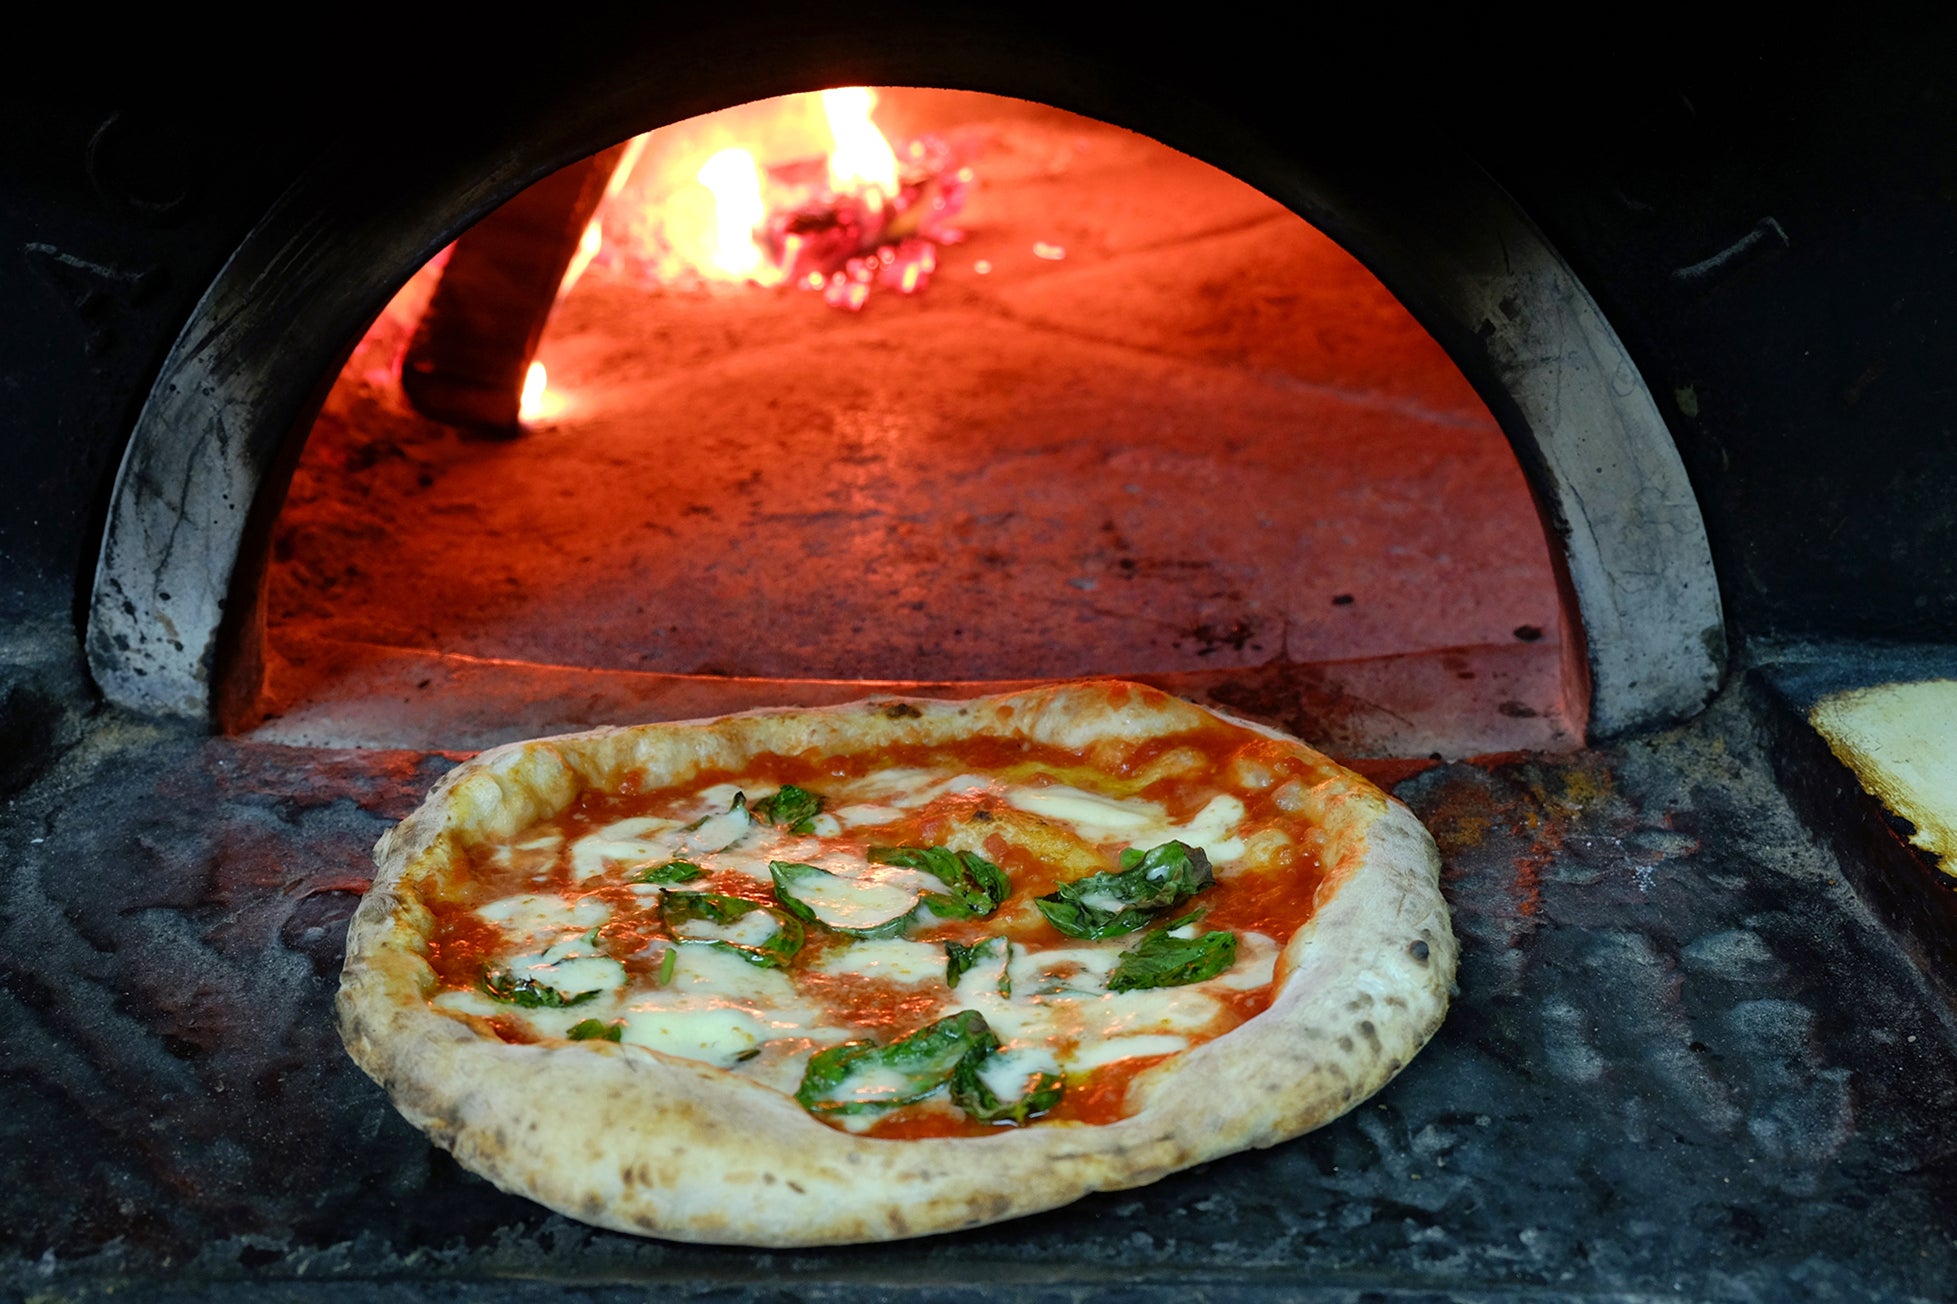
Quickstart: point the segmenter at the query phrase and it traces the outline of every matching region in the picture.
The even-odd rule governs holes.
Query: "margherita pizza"
[[[786,1246],[892,1239],[968,1227],[1147,1182],[1219,1155],[1289,1139],[1352,1108],[1404,1066],[1443,1019],[1457,957],[1431,839],[1404,807],[1303,744],[1135,685],[1093,682],[963,702],[891,700],[595,732],[499,747],[457,768],[377,848],[379,875],[352,922],[338,1008],[347,1047],[413,1123],[495,1184],[605,1228],[688,1240]]]

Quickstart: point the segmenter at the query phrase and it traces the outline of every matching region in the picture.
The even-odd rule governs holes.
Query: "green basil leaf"
[[[1069,936],[1098,939],[1124,935],[1148,926],[1156,916],[1215,882],[1206,852],[1172,840],[1145,851],[1133,848],[1121,852],[1120,871],[1099,873],[1061,886],[1054,892],[1035,900],[1035,905],[1054,927]]]
[[[872,879],[849,879],[805,863],[770,861],[776,896],[783,908],[802,919],[843,935],[858,938],[885,938],[899,935],[911,920],[921,898],[916,892]]]
[[[706,945],[726,950],[759,967],[784,968],[803,946],[806,934],[796,918],[756,901],[713,893],[666,891],[660,894],[659,909],[662,924],[675,941],[683,945]],[[662,956],[661,983],[670,979],[670,971]],[[756,911],[766,915],[766,920],[749,920]]]
[[[813,818],[822,810],[823,798],[802,788],[792,785],[784,785],[774,794],[747,807],[753,816],[795,834],[811,833]]]
[[[575,1041],[591,1040],[595,1039],[620,1042],[623,1029],[622,1023],[605,1023],[595,1018],[584,1020],[572,1026],[566,1034],[569,1039]]]
[[[675,884],[688,882],[703,876],[705,872],[699,865],[684,860],[674,860],[661,865],[648,865],[631,877],[630,882],[656,884]]]
[[[951,1096],[961,1110],[976,1121],[1021,1126],[1058,1105],[1064,1094],[1065,1080],[1060,1075],[1042,1070],[1026,1074],[1020,1094],[1010,1099],[1001,1099],[984,1079],[982,1072],[997,1056],[968,1056],[957,1063],[951,1082]]]
[[[925,893],[922,903],[940,918],[955,919],[990,916],[1011,895],[1010,879],[999,866],[971,852],[955,852],[943,847],[872,847],[868,853],[870,861],[922,871],[941,881],[949,890],[948,894]]]
[[[572,1007],[595,999],[601,992],[595,989],[568,996],[561,991],[530,978],[516,978],[508,969],[491,972],[486,970],[479,988],[494,1000],[527,1009]]]
[[[870,1041],[853,1041],[824,1049],[811,1057],[795,1099],[812,1113],[834,1115],[875,1113],[921,1100],[944,1088],[966,1058],[981,1059],[1000,1044],[981,1014],[963,1010],[884,1046]]]
[[[990,937],[968,946],[947,939],[944,944],[947,954],[946,979],[948,987],[956,989],[963,975],[981,962],[998,961],[999,975],[996,981],[996,990],[1003,996],[1011,996],[1010,964],[1012,952],[1011,942],[1004,937]]]
[[[1151,931],[1121,954],[1105,985],[1114,992],[1184,985],[1205,981],[1225,971],[1235,963],[1238,937],[1230,931],[1213,931],[1188,939],[1171,936],[1174,930],[1197,922],[1205,912],[1197,911]]]

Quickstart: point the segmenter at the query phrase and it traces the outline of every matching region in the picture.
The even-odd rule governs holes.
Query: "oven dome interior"
[[[546,410],[513,439],[484,439],[418,414],[400,388],[401,356],[441,272],[439,258],[406,284],[353,350],[312,429],[274,531],[265,601],[269,658],[252,724],[266,737],[298,742],[455,745],[627,717],[858,696],[865,686],[960,692],[1037,678],[1108,674],[1147,678],[1292,727],[1356,754],[1457,754],[1571,742],[1584,730],[1564,691],[1565,629],[1554,566],[1530,492],[1500,427],[1447,355],[1368,271],[1305,220],[1241,181],[1140,135],[1034,103],[965,92],[883,89],[876,120],[892,140],[931,139],[970,165],[970,191],[921,293],[878,292],[853,313],[803,289],[654,274],[626,235],[646,214],[620,211],[684,184],[632,172],[598,216],[608,244],[559,298],[537,354],[551,378]],[[761,135],[808,97],[788,97],[661,129],[641,159],[690,159],[684,142]],[[1300,709],[1300,680],[1330,684]],[[566,708],[587,689],[606,705]]]

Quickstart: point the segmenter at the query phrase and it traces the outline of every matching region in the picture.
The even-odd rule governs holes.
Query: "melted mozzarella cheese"
[[[1009,785],[1003,793],[1008,805],[1062,823],[1090,842],[1121,842],[1145,849],[1174,839],[1204,850],[1213,863],[1225,864],[1244,855],[1245,844],[1235,833],[1247,814],[1243,801],[1230,794],[1213,797],[1187,824],[1176,824],[1161,805],[1141,799],[1117,799],[1061,785],[1040,786]]]
[[[841,929],[865,930],[879,927],[905,915],[918,905],[927,876],[896,867],[858,864],[848,876],[833,871],[798,875],[788,880],[788,891],[826,924]],[[934,888],[938,885],[936,879],[928,879]]]
[[[566,1007],[525,1009],[497,1001],[477,989],[445,990],[430,1002],[438,1008],[454,1013],[489,1019],[506,1019],[527,1028],[532,1036],[540,1038],[564,1038],[575,1025],[588,1020],[608,1022],[616,1012],[617,1002],[613,994],[607,993]]]
[[[838,808],[832,814],[836,822],[843,828],[870,827],[890,823],[903,818],[905,812],[898,807],[874,803],[860,803]]]
[[[989,1057],[980,1068],[978,1076],[987,1088],[1001,1101],[1014,1101],[1024,1094],[1033,1076],[1039,1073],[1058,1073],[1061,1067],[1057,1057],[1046,1047],[1037,1046],[1004,1050]]]
[[[747,809],[731,805],[739,790],[729,785],[717,785],[695,802],[696,817],[686,821],[661,817],[636,817],[612,823],[576,841],[571,848],[572,875],[581,882],[619,866],[650,862],[660,863],[675,860],[694,860],[724,851],[748,839],[757,826]],[[732,793],[722,799],[723,789]]]
[[[593,991],[602,991],[624,986],[626,976],[623,968],[616,960],[593,956],[568,958],[555,961],[550,960],[545,957],[519,956],[510,964],[510,971],[516,978],[533,980],[570,997]]]
[[[432,999],[432,1003],[438,1007],[455,1013],[475,1016],[488,1019],[510,1014],[513,1007],[494,1000],[479,990],[472,988],[444,990]]]
[[[767,910],[755,910],[742,915],[729,923],[723,924],[702,918],[687,919],[674,925],[674,932],[683,939],[689,941],[720,941],[739,945],[757,947],[763,945],[780,931],[780,923]]]
[[[579,933],[558,941],[541,951],[518,954],[511,959],[507,968],[514,979],[533,981],[569,997],[621,987],[625,984],[626,976],[622,965],[599,950],[586,933]]]
[[[688,826],[676,840],[673,850],[676,858],[708,854],[724,850],[746,836],[754,826],[754,820],[744,807],[723,810],[706,817],[696,825]]]
[[[1015,947],[1011,962],[1012,996],[1002,996],[988,984],[961,981],[954,994],[959,1008],[981,1012],[1009,1051],[1044,1049],[1066,1070],[1081,1071],[1125,1057],[1171,1053],[1158,1047],[1174,1041],[1173,1051],[1187,1048],[1190,1036],[1210,1029],[1225,1010],[1220,1001],[1204,989],[1207,984],[1123,992],[1107,992],[1104,981],[1118,961],[1126,940],[1038,950]]]
[[[745,797],[745,790],[740,784],[724,782],[701,790],[695,794],[693,810],[697,814],[706,814],[730,809],[736,797]]]
[[[635,1002],[672,1003],[681,999],[740,1005],[758,1011],[793,1009],[803,1001],[789,977],[779,969],[757,966],[738,955],[714,947],[680,947],[673,974],[663,987],[634,995]]]
[[[485,920],[497,926],[520,946],[528,947],[570,934],[584,934],[610,919],[611,908],[602,901],[587,897],[574,902],[556,894],[519,894],[492,902],[477,908],[476,913]]]
[[[1070,991],[1078,991],[1099,994],[1104,991],[1106,978],[1118,962],[1121,943],[1037,949],[1015,948],[1011,969],[1012,987],[1015,992],[1029,995]]]
[[[1184,986],[1103,994],[1096,1003],[1094,1033],[1102,1037],[1130,1036],[1141,1033],[1194,1033],[1202,1031],[1214,1023],[1223,1008],[1218,999],[1198,986]]]
[[[1169,827],[1165,840],[1175,839],[1204,850],[1214,864],[1226,864],[1244,855],[1245,845],[1242,839],[1233,835],[1246,816],[1246,809],[1242,801],[1233,795],[1222,794],[1215,797],[1186,825]]]
[[[736,1008],[720,1007],[675,1009],[656,1007],[629,1009],[624,1018],[621,1042],[722,1067],[731,1067],[767,1040],[768,1032],[749,1012]]]
[[[853,809],[851,803],[860,806],[877,806],[906,810],[923,806],[943,795],[992,787],[992,781],[967,773],[944,779],[931,771],[907,767],[892,767],[875,771],[840,785],[839,794],[849,799],[840,809]]]
[[[820,1010],[797,992],[789,977],[778,969],[760,967],[716,947],[681,947],[670,980],[662,987],[633,993],[627,1003],[622,1041],[728,1068],[772,1041],[789,1038],[803,1045],[841,1039],[841,1033],[821,1027]]]
[[[1070,825],[1091,841],[1130,837],[1168,824],[1166,811],[1158,804],[1140,800],[1119,800],[1061,785],[1033,787],[1015,785],[1006,789],[1006,801],[1016,808]]]
[[[581,882],[619,865],[651,860],[665,860],[674,840],[657,836],[683,827],[681,821],[658,817],[635,817],[610,824],[576,841],[571,847],[571,865],[573,876]]]
[[[828,950],[813,967],[819,972],[854,975],[876,980],[912,985],[943,981],[946,970],[946,954],[942,947],[933,943],[893,938],[856,941],[847,946]]]
[[[1123,1059],[1173,1054],[1188,1049],[1191,1043],[1187,1037],[1157,1034],[1120,1036],[1076,1047],[1068,1058],[1067,1067],[1076,1072],[1085,1072]]]

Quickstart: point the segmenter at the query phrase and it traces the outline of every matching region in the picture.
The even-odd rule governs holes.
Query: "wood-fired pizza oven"
[[[1518,1298],[1934,1298],[1951,1290],[1957,893],[1806,724],[1817,697],[1879,679],[1957,677],[1947,310],[1957,277],[1948,20],[1842,30],[1622,31],[1612,45],[1463,14],[1411,31],[1396,18],[1191,13],[1167,23],[1062,6],[549,14],[524,31],[361,21],[239,60],[184,36],[106,41],[98,69],[1,117],[0,373],[12,471],[0,479],[0,931],[7,1289],[245,1292],[272,1280],[295,1299],[449,1291],[519,1299],[571,1279],[600,1296],[657,1282],[740,1297]],[[1124,674],[1304,732],[1391,785],[1437,835],[1464,950],[1460,997],[1438,1040],[1374,1105],[1300,1141],[1048,1216],[924,1244],[752,1256],[592,1234],[478,1183],[404,1126],[337,1050],[329,997],[369,843],[464,751],[553,729],[902,690],[938,694],[1088,672]],[[787,94],[880,86],[889,133],[952,140],[973,172],[968,239],[938,245],[931,288],[838,309],[808,289],[642,288],[602,269],[564,301],[543,350],[573,406],[492,436],[397,378],[451,245],[527,202],[582,215],[626,141]]]

